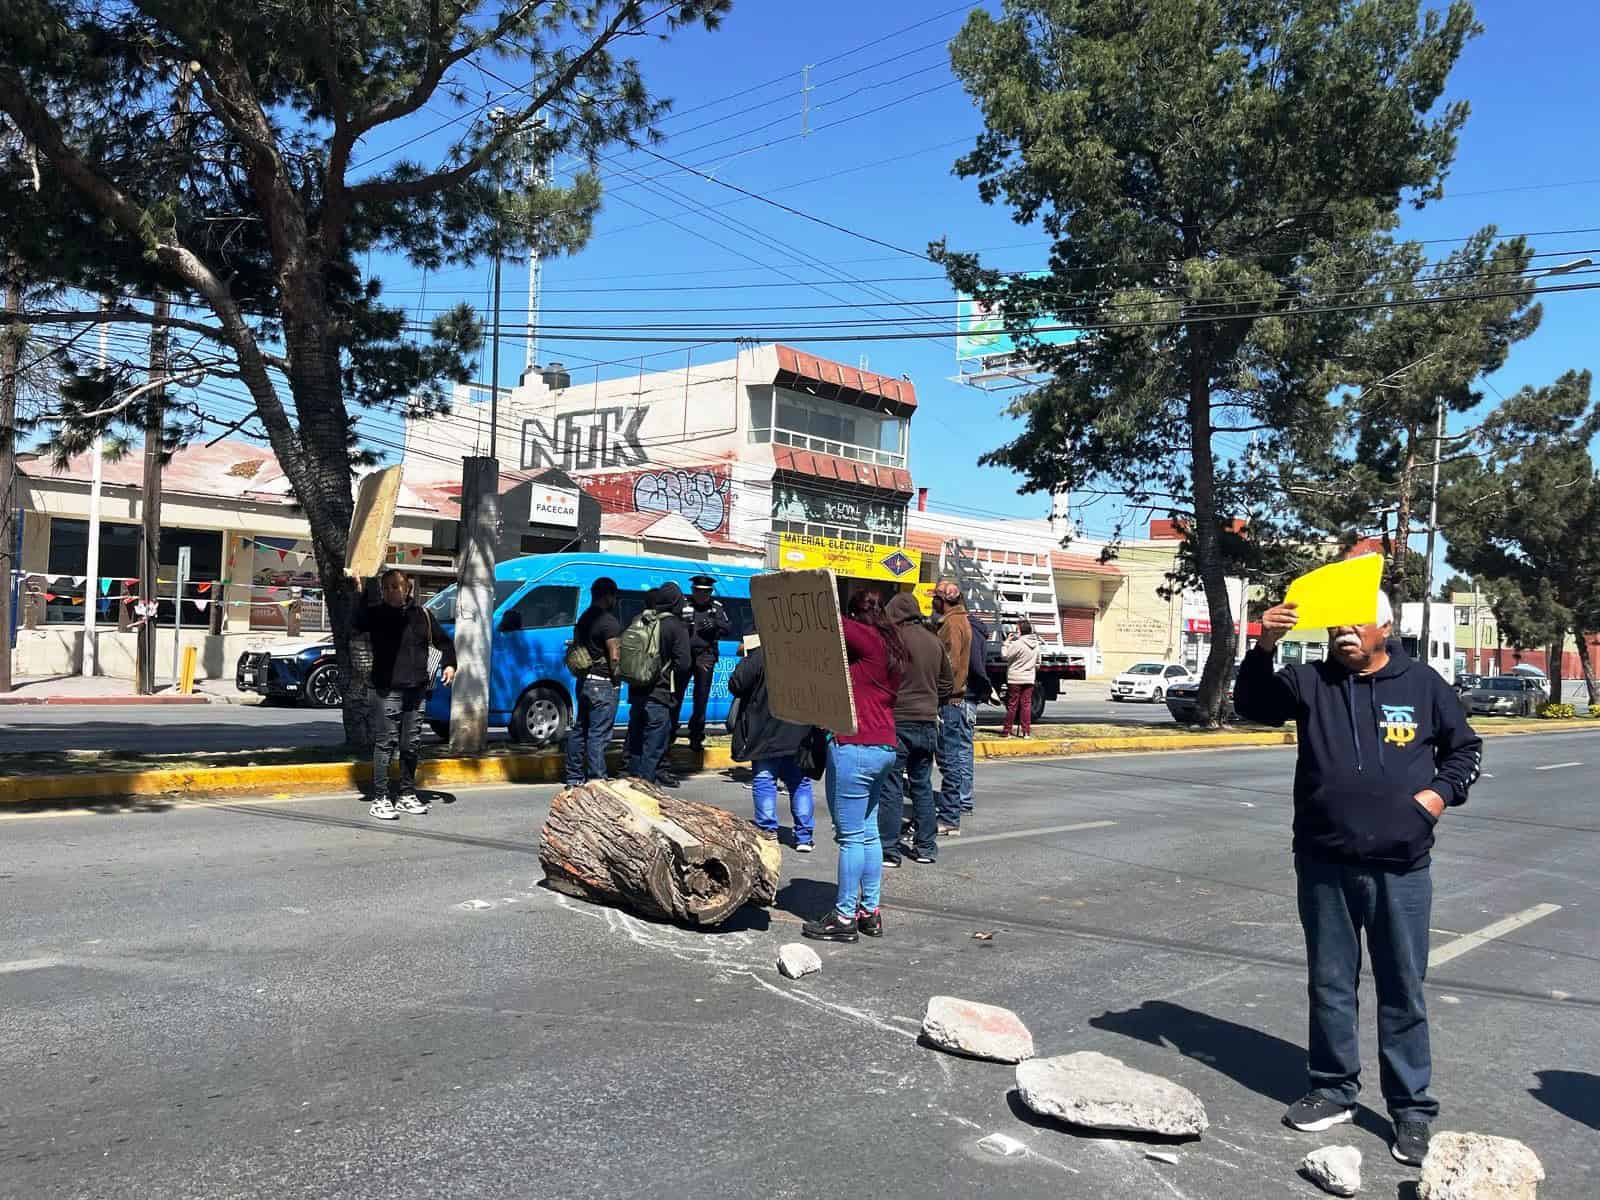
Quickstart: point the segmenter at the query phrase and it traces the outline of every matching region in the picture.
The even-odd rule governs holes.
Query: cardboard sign
[[[819,726],[845,736],[856,732],[856,718],[834,571],[824,569],[781,572],[756,576],[749,581],[756,626],[765,651],[768,697],[773,715],[796,724]]]
[[[1372,624],[1377,616],[1377,598],[1383,570],[1383,556],[1368,554],[1328,564],[1291,581],[1283,602],[1299,605],[1297,629]]]
[[[395,516],[402,475],[402,466],[397,465],[369,474],[362,479],[358,488],[346,549],[346,570],[349,575],[364,579],[374,577],[383,566]]]

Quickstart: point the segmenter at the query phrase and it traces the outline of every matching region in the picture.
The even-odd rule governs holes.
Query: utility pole
[[[8,324],[0,333],[0,695],[12,691],[14,597],[18,595],[18,563],[15,552],[18,530],[16,494],[15,433],[20,364],[19,328]],[[23,307],[19,264],[14,255],[6,259],[3,303],[5,312],[15,314]]]
[[[1429,518],[1426,536],[1426,559],[1424,567],[1424,593],[1420,633],[1419,654],[1431,666],[1431,611],[1433,600],[1433,571],[1438,515],[1440,464],[1444,436],[1445,404],[1442,394],[1437,400]]]
[[[96,433],[92,446],[92,476],[89,507],[87,556],[84,604],[84,637],[81,658],[81,676],[95,677],[98,667],[98,644],[97,615],[99,595],[99,563],[100,511],[102,487],[104,444],[102,434]],[[101,319],[98,332],[98,353],[100,370],[103,378],[108,368],[108,328],[105,311],[110,307],[110,296],[101,298]]]
[[[165,292],[157,292],[153,308],[154,324],[150,335],[149,382],[152,387],[145,419],[141,508],[142,521],[139,558],[139,597],[146,601],[155,599],[158,585],[162,496],[161,448],[166,396],[165,379],[169,371],[169,338],[164,323],[170,316],[171,306]],[[138,625],[135,673],[137,694],[151,695],[156,692],[157,624],[148,618]],[[174,100],[173,140],[181,146],[187,134],[191,84],[199,65],[191,62],[181,68]]]
[[[527,339],[525,345],[525,372],[530,372],[539,362],[539,329],[543,274],[541,243],[539,229],[528,230],[529,267],[527,305]],[[541,190],[550,183],[547,160],[542,155],[536,138],[524,144],[528,159],[523,174],[525,184],[531,189]],[[536,128],[543,124],[537,121]]]

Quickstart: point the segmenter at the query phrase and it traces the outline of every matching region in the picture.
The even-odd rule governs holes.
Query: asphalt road
[[[1260,750],[983,764],[976,815],[936,865],[887,873],[884,940],[822,949],[825,971],[795,984],[775,975],[774,951],[831,900],[832,854],[785,855],[785,885],[776,910],[747,909],[723,932],[686,932],[559,897],[541,888],[534,843],[551,788],[465,790],[424,818],[380,824],[351,796],[0,819],[0,877],[7,899],[0,964],[0,1197],[285,1197],[758,1196],[1170,1196],[1185,1200],[1316,1195],[1294,1167],[1317,1144],[1356,1144],[1365,1154],[1366,1195],[1407,1196],[1412,1173],[1389,1159],[1374,1076],[1358,1127],[1299,1136],[1277,1122],[1303,1088],[1304,976],[1286,828],[1292,752]],[[1580,1200],[1600,1193],[1600,959],[1596,958],[1595,783],[1600,733],[1494,740],[1473,803],[1446,816],[1435,861],[1434,951],[1451,955],[1429,985],[1443,1127],[1516,1136],[1536,1149],[1549,1173],[1542,1200]],[[944,1056],[914,1040],[926,998],[943,992],[1006,1005],[1024,1016],[1043,1055],[1095,1048],[1186,1084],[1205,1100],[1213,1127],[1164,1165],[1135,1140],[1085,1137],[1029,1117],[1014,1101],[1010,1068]],[[688,784],[684,793],[746,811],[748,791],[716,777]],[[993,1131],[1019,1139],[1026,1152],[1002,1159],[977,1147]],[[1519,915],[1524,924],[1499,936],[1460,940]]]

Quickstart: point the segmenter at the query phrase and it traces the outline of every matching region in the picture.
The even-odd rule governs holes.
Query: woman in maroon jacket
[[[851,598],[843,625],[857,720],[856,733],[829,737],[826,795],[838,847],[838,889],[835,907],[824,916],[803,926],[803,935],[818,940],[856,942],[861,934],[882,936],[880,904],[882,856],[877,809],[884,784],[896,761],[896,728],[893,710],[907,657],[899,632],[883,613],[877,592],[861,592]]]

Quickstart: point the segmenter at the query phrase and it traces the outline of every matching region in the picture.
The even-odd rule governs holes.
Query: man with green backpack
[[[626,774],[667,787],[677,787],[676,780],[662,770],[674,724],[677,680],[685,677],[692,667],[690,632],[677,614],[684,600],[679,585],[669,581],[648,594],[646,609],[623,631],[619,648],[619,673],[629,686],[630,717],[628,729]]]

